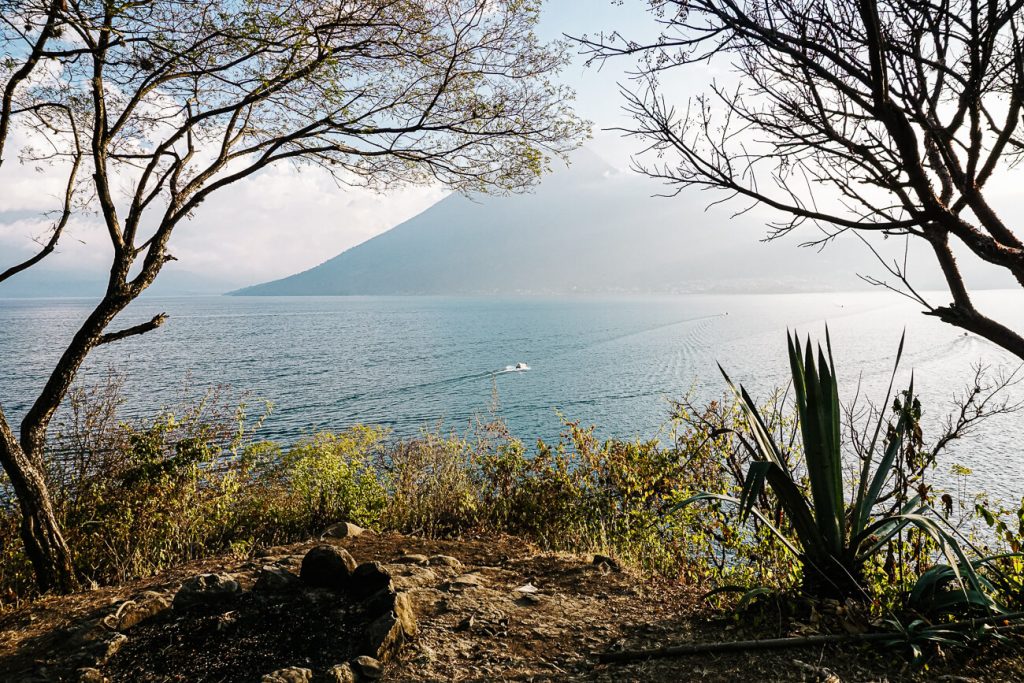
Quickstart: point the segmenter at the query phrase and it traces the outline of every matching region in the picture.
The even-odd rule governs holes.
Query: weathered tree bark
[[[0,461],[10,480],[19,504],[22,516],[21,533],[27,555],[32,563],[40,591],[55,590],[61,592],[69,592],[78,586],[69,548],[64,538],[54,512],[44,470],[41,461],[29,457],[21,448],[0,411]]]
[[[167,317],[162,313],[149,322],[116,332],[106,333],[106,328],[134,297],[152,282],[164,261],[160,260],[140,275],[136,290],[121,284],[128,269],[128,261],[118,257],[107,294],[82,325],[57,364],[42,392],[22,422],[20,440],[16,437],[0,407],[0,461],[12,484],[22,514],[21,535],[36,576],[37,587],[42,591],[71,592],[78,584],[71,551],[62,533],[46,481],[45,454],[46,433],[54,414],[66,395],[78,371],[92,349],[99,345],[150,331],[160,326]]]

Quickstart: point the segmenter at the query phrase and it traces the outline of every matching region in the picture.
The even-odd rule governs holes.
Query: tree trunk
[[[77,582],[71,558],[71,553],[62,534],[51,503],[50,495],[42,468],[32,461],[14,440],[0,435],[0,461],[12,484],[22,513],[21,534],[27,555],[32,563],[38,588],[43,592],[51,590],[66,593],[75,589]]]

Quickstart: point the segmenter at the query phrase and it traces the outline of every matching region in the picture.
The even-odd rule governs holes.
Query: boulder
[[[405,554],[395,559],[394,562],[398,564],[414,564],[416,565],[425,566],[429,564],[429,559],[426,555],[418,554]]]
[[[360,565],[352,572],[348,587],[352,596],[357,599],[364,599],[392,586],[392,579],[390,573],[379,562],[367,562]]]
[[[395,596],[393,608],[370,623],[366,630],[364,650],[382,662],[388,662],[395,659],[404,645],[416,635],[418,627],[413,609],[407,594],[400,593]]]
[[[313,678],[313,673],[309,668],[293,667],[288,667],[277,670],[262,677],[261,683],[309,683]]]
[[[173,609],[189,609],[199,607],[220,607],[233,601],[241,592],[241,587],[238,581],[232,576],[228,574],[202,574],[185,581],[175,596],[173,602]]]
[[[119,631],[125,631],[144,621],[157,615],[169,609],[171,605],[171,600],[167,595],[152,593],[140,599],[122,606],[117,612],[115,629]]]
[[[106,637],[96,642],[92,650],[98,664],[103,664],[119,651],[128,640],[126,635],[119,633],[111,633]]]
[[[324,537],[339,538],[356,537],[366,532],[367,530],[349,522],[340,522],[327,528],[323,535]]]
[[[371,621],[381,615],[389,613],[394,610],[395,601],[397,596],[397,592],[394,587],[389,585],[371,596],[363,600],[362,606],[368,621]]]
[[[432,566],[448,567],[459,571],[462,567],[462,563],[457,558],[447,555],[434,555],[429,558],[429,564]]]
[[[450,581],[448,585],[451,590],[459,591],[474,588],[482,587],[484,582],[480,575],[471,573],[461,575]]]
[[[305,556],[302,561],[300,575],[302,582],[309,586],[334,589],[343,589],[349,585],[352,574],[356,567],[356,563],[350,554],[345,550],[332,545],[323,544],[312,548]]]
[[[292,572],[282,568],[270,565],[267,565],[262,567],[253,588],[255,591],[267,593],[281,593],[293,591],[298,588],[301,583],[299,577]]]
[[[366,656],[360,656],[351,662],[352,668],[359,676],[367,679],[374,680],[380,679],[383,673],[381,662],[372,657]]]
[[[592,561],[592,564],[598,567],[605,565],[610,570],[616,572],[620,572],[621,568],[618,562],[611,557],[599,554],[595,554]]]

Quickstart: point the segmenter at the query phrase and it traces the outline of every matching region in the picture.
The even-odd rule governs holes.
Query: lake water
[[[560,416],[596,425],[601,436],[650,437],[663,432],[671,400],[690,392],[701,401],[722,396],[725,387],[715,361],[758,396],[789,379],[784,337],[787,327],[820,335],[829,324],[840,377],[849,392],[861,377],[865,393],[881,401],[902,329],[908,331],[902,377],[914,371],[928,429],[949,412],[951,396],[971,379],[973,362],[1014,369],[1019,363],[993,345],[920,314],[915,306],[889,293],[840,294],[748,295],[550,299],[517,299],[413,297],[235,298],[230,297],[148,298],[136,302],[116,324],[125,327],[165,311],[171,317],[161,330],[97,349],[84,376],[93,380],[112,365],[126,374],[130,412],[141,415],[175,403],[187,375],[193,387],[226,384],[275,404],[263,434],[288,441],[317,429],[339,429],[357,423],[386,425],[402,436],[439,424],[464,431],[476,415],[486,415],[496,392],[501,414],[514,433],[528,442],[560,433]],[[92,302],[84,300],[0,300],[0,400],[11,419],[21,417]],[[973,437],[957,444],[939,467],[945,472],[954,461],[974,469],[973,486],[1008,499],[1024,494],[1024,413],[992,420]],[[1000,319],[1024,330],[1024,292],[983,292],[978,301]],[[501,372],[519,361],[530,364],[528,372]]]

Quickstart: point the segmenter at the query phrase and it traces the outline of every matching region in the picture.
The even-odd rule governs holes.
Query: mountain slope
[[[450,196],[410,220],[311,269],[286,278],[242,289],[232,294],[255,295],[486,294],[729,290],[796,290],[849,288],[858,285],[847,258],[844,272],[835,266],[838,257],[799,251],[790,244],[757,244],[764,230],[754,220],[728,221],[728,216],[708,214],[686,199],[651,197],[662,188],[648,179],[615,171],[592,152],[581,149],[570,167],[549,175],[534,193],[507,197],[476,197]]]

